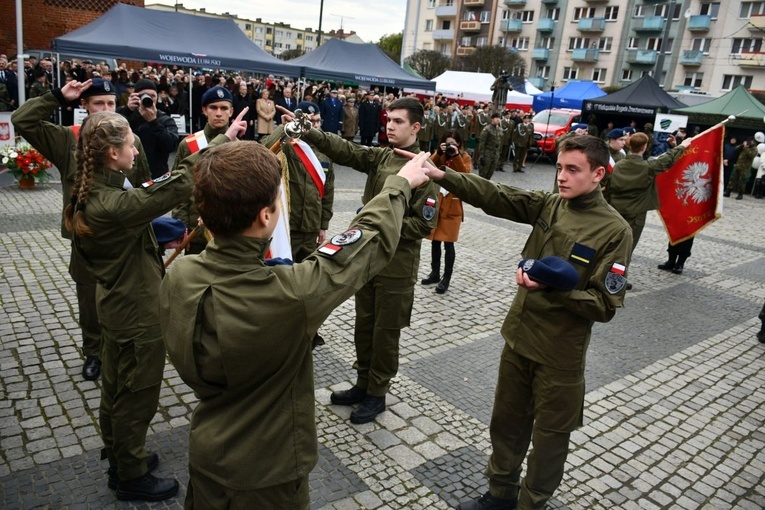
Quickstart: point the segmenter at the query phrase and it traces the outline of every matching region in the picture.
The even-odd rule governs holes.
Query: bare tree
[[[522,82],[526,74],[525,61],[514,51],[508,49],[501,46],[496,45],[494,46],[486,46],[477,48],[475,52],[468,56],[458,57],[455,61],[454,70],[462,71],[491,73],[495,76],[499,76],[504,71],[510,75],[510,82]]]
[[[406,63],[422,76],[427,79],[432,79],[440,75],[450,67],[451,59],[445,55],[437,51],[431,50],[419,50],[414,53],[405,59]]]
[[[285,60],[290,60],[304,55],[305,53],[304,49],[300,49],[294,48],[296,49],[289,49],[284,51],[278,55],[278,58]]]

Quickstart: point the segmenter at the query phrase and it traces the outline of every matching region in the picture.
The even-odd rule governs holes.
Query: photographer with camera
[[[494,105],[494,112],[502,112],[506,107],[508,92],[514,90],[509,81],[509,74],[503,70],[490,88],[492,92],[492,102]]]
[[[163,175],[169,171],[168,158],[177,148],[179,143],[179,134],[175,122],[169,115],[157,110],[157,85],[150,79],[139,79],[135,85],[135,91],[129,96],[127,106],[120,107],[116,110],[127,119],[134,134],[140,139],[143,144],[150,167],[152,178],[156,178]]]
[[[422,285],[438,284],[434,292],[442,295],[448,290],[456,257],[454,244],[458,239],[461,224],[464,220],[464,214],[461,200],[441,187],[438,202],[438,219],[436,227],[427,238],[432,241],[431,272],[427,278],[421,280]],[[471,173],[472,165],[471,157],[463,150],[463,138],[458,130],[448,130],[440,138],[436,153],[430,158],[434,165],[439,168],[446,166],[458,172],[465,173]],[[445,252],[445,268],[442,278],[440,273],[441,253],[441,245],[443,241]]]

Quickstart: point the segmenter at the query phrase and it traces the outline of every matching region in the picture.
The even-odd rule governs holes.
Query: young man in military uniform
[[[281,212],[277,197],[282,172],[277,158],[259,144],[245,142],[220,145],[199,157],[194,195],[202,218],[215,236],[201,256],[183,258],[172,265],[160,289],[161,325],[169,356],[180,375],[200,399],[191,419],[189,446],[190,477],[185,508],[309,510],[309,474],[318,459],[311,339],[328,315],[373,276],[386,269],[397,253],[401,229],[406,230],[413,190],[427,182],[424,169],[427,153],[422,153],[413,161],[399,166],[398,175],[388,174],[347,231],[336,236],[300,264],[268,267],[263,259]]]
[[[730,197],[732,192],[737,193],[735,200],[742,200],[747,180],[751,172],[752,163],[757,154],[757,143],[752,137],[737,147],[736,150],[739,155],[734,167],[728,186],[724,192],[724,197]]]
[[[55,89],[27,102],[12,114],[11,118],[17,133],[22,136],[56,166],[61,175],[63,198],[63,211],[70,203],[77,167],[75,155],[79,126],[64,127],[47,122],[55,110],[79,98],[82,106],[90,114],[103,111],[115,112],[116,108],[116,90],[109,81],[96,78],[85,82],[71,81],[60,89]],[[82,348],[85,361],[81,375],[87,380],[99,379],[100,371],[101,328],[96,310],[96,280],[86,268],[84,261],[72,250],[70,257],[69,272],[76,284],[79,320],[83,335]],[[151,179],[147,160],[140,141],[137,137],[134,143],[139,152],[134,165],[134,174],[127,176],[133,186]],[[70,232],[64,228],[62,221],[61,237],[72,240]]]
[[[632,242],[629,226],[605,201],[599,188],[608,163],[608,150],[603,140],[586,135],[569,138],[561,144],[557,164],[559,194],[520,190],[488,181],[477,176],[432,168],[428,173],[437,183],[460,198],[492,215],[533,226],[522,253],[524,259],[541,259],[548,256],[563,257],[576,269],[580,279],[574,290],[558,290],[533,281],[520,267],[516,275],[518,290],[501,330],[505,345],[501,358],[490,430],[493,450],[486,473],[489,479],[489,491],[479,499],[462,503],[458,508],[462,510],[527,510],[543,508],[560,484],[568,451],[570,433],[582,425],[585,389],[585,359],[593,322],[608,322],[622,305]],[[521,479],[522,465],[532,439],[533,445],[525,478]]]
[[[491,115],[491,122],[480,132],[478,149],[479,155],[479,172],[480,176],[486,179],[491,179],[498,166],[503,163],[500,159],[500,155],[503,133],[500,127],[500,116],[497,112]]]
[[[517,125],[513,132],[512,139],[515,149],[514,160],[513,162],[514,172],[519,173],[523,173],[529,147],[533,146],[534,140],[534,126],[531,122],[531,114],[526,114],[523,118],[523,122]]]
[[[420,151],[429,151],[431,143],[433,139],[434,129],[434,118],[430,106],[426,105],[424,108],[423,124],[417,136],[420,146]]]
[[[504,171],[503,166],[506,161],[508,161],[510,153],[510,148],[512,144],[512,136],[515,129],[515,124],[512,119],[510,110],[505,110],[502,117],[500,124],[502,131],[502,145],[500,155],[500,159],[501,163],[497,171]]]
[[[201,101],[201,110],[207,121],[202,131],[190,135],[180,142],[175,158],[173,170],[177,170],[181,162],[190,155],[204,148],[217,136],[225,133],[229,126],[230,120],[233,114],[233,97],[230,91],[224,87],[218,86],[208,89],[203,95]],[[179,219],[184,222],[189,233],[198,227],[198,214],[191,196],[189,200],[174,208],[172,212],[173,218]],[[185,254],[199,254],[205,247],[207,243],[205,227],[200,227],[193,239],[189,242]]]
[[[356,313],[354,338],[357,358],[354,368],[358,371],[356,382],[350,390],[334,392],[331,397],[332,403],[340,405],[361,404],[351,414],[351,423],[366,423],[385,410],[385,396],[398,369],[399,341],[401,328],[409,326],[419,263],[421,241],[435,228],[437,219],[436,200],[439,188],[432,182],[413,191],[401,232],[401,239],[393,259],[379,274],[357,292],[355,297]],[[372,148],[356,145],[332,134],[313,129],[303,138],[338,164],[349,166],[368,175],[362,200],[365,205],[380,193],[387,177],[399,171],[406,164],[407,159],[394,153],[392,148]],[[388,108],[387,134],[391,146],[414,152],[420,151],[417,136],[422,124],[423,108],[416,98],[406,97],[392,101]]]

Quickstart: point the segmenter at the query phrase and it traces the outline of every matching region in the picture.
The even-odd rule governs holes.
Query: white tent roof
[[[447,71],[432,80],[436,82],[436,91],[441,93],[447,97],[467,100],[488,102],[492,100],[492,92],[490,87],[495,82],[495,77],[489,73]],[[526,105],[532,105],[533,98],[529,95],[514,91],[509,91],[507,99],[507,104]]]
[[[526,93],[533,96],[542,93],[542,90],[541,90],[536,87],[527,79],[525,81],[525,87]]]

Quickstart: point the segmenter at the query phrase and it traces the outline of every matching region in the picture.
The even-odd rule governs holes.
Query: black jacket
[[[169,171],[168,161],[169,155],[177,149],[179,142],[179,135],[176,123],[170,116],[159,110],[157,112],[157,118],[151,122],[147,122],[141,115],[138,110],[132,111],[126,106],[117,108],[117,112],[126,117],[134,134],[139,137],[144,147],[151,173],[153,178],[161,176]]]

